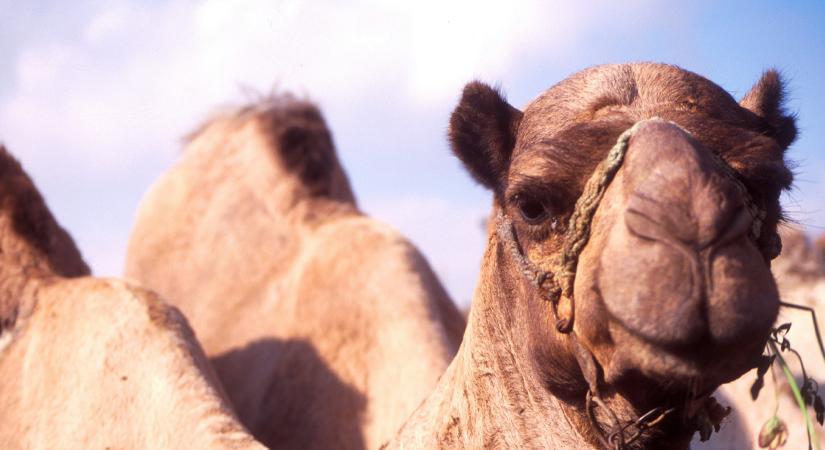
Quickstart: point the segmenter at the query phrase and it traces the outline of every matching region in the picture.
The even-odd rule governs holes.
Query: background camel
[[[713,450],[759,448],[757,438],[763,425],[772,415],[777,401],[774,391],[773,378],[769,375],[765,377],[765,385],[756,401],[751,398],[750,389],[757,376],[754,369],[731,383],[722,386],[718,391],[720,403],[731,405],[732,412],[716,438],[706,442],[694,442],[693,448]],[[822,321],[825,316],[822,300],[825,296],[825,256],[820,248],[811,243],[802,231],[786,228],[782,232],[783,251],[781,256],[774,261],[772,268],[783,300],[815,308],[821,327],[825,325]],[[794,309],[782,308],[777,324],[791,322],[792,326],[787,336],[793,346],[803,357],[807,374],[815,379],[820,387],[825,386],[825,368],[809,313]],[[788,439],[785,449],[803,449],[808,447],[807,432],[804,419],[784,377],[777,366],[776,374],[778,385],[778,415],[788,426]],[[786,353],[786,359],[797,376],[797,382],[801,387],[801,371],[795,357]],[[817,424],[816,428],[821,448],[825,448],[825,430]]]
[[[465,323],[420,253],[397,232],[359,213],[348,181],[338,161],[329,131],[315,105],[284,95],[215,118],[193,134],[179,161],[153,186],[143,199],[129,245],[126,274],[158,291],[187,314],[243,423],[265,444],[293,448],[374,448],[391,437],[432,389],[458,347]]]
[[[116,448],[123,449],[172,448],[261,448],[237,421],[217,387],[212,371],[186,322],[177,310],[163,303],[154,294],[119,281],[92,278],[71,238],[55,221],[32,182],[6,150],[0,146],[0,317],[0,442],[4,449]]]
[[[740,103],[707,79],[673,66],[654,64],[604,65],[580,72],[549,89],[522,112],[509,105],[499,92],[480,82],[468,84],[450,122],[452,149],[478,181],[494,192],[494,202],[488,243],[462,346],[436,389],[390,444],[389,448],[484,447],[577,449],[619,445],[628,448],[687,448],[697,425],[718,422],[721,412],[707,397],[717,386],[740,376],[757,362],[778,309],[778,294],[767,263],[777,252],[776,227],[780,217],[779,194],[792,180],[782,156],[796,133],[793,118],[784,113],[782,84],[776,72],[767,72]],[[650,410],[651,418],[672,407],[672,413],[634,439],[634,421]],[[570,215],[582,213],[609,180],[590,222],[573,221]],[[566,262],[575,256],[582,230],[589,230],[572,279]],[[616,139],[637,122],[655,117],[665,119],[640,124],[623,147]],[[627,149],[611,181],[608,168],[616,168],[623,148]]]

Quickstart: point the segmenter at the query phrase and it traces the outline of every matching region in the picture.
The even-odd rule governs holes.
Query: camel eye
[[[523,196],[518,196],[516,199],[516,204],[523,219],[528,223],[533,224],[537,224],[543,221],[548,216],[548,212],[543,203],[534,198]]]

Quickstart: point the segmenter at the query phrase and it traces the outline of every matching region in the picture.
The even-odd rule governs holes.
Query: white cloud
[[[538,47],[544,47],[550,57],[555,49],[576,41],[577,26],[581,25],[582,30],[588,29],[585,21],[577,22],[566,16],[576,13],[578,9],[563,5],[556,5],[561,13],[552,19],[552,25],[546,22],[552,7],[551,2],[515,2],[503,8],[501,2],[466,0],[448,2],[430,1],[411,3],[412,31],[412,58],[410,72],[409,88],[413,98],[430,102],[453,95],[468,80],[481,75],[498,78],[524,53],[528,53]]]
[[[122,3],[117,4],[112,4],[110,8],[99,13],[91,19],[83,31],[83,40],[90,44],[99,44],[116,34],[125,28],[131,11],[128,4]]]
[[[311,94],[325,105],[345,105],[382,98],[382,92],[400,92],[410,108],[452,102],[465,81],[477,76],[495,80],[512,68],[523,54],[559,55],[576,47],[582,34],[602,25],[597,17],[588,13],[593,6],[571,1],[561,2],[517,1],[504,6],[497,2],[464,0],[453,2],[426,0],[417,2],[333,1],[204,0],[196,3],[175,1],[151,4],[124,1],[108,4],[89,18],[77,41],[31,45],[16,62],[16,88],[0,105],[0,133],[30,157],[50,160],[54,145],[73,150],[101,171],[130,162],[130,152],[171,154],[176,139],[215,105],[235,99],[241,85],[266,91],[273,85]],[[618,8],[615,22],[634,17],[646,4],[645,0]],[[597,2],[609,11],[608,2]]]
[[[312,95],[325,110],[356,117],[361,103],[382,104],[398,115],[367,116],[345,121],[358,130],[347,130],[347,136],[368,136],[406,121],[421,135],[443,136],[445,123],[433,128],[421,127],[415,118],[434,110],[447,111],[465,82],[477,76],[493,81],[517,70],[522,60],[562,58],[575,53],[584,36],[605,27],[624,27],[631,33],[638,18],[656,13],[649,0],[641,0],[616,6],[605,0],[588,3],[570,0],[556,2],[516,1],[505,4],[484,0],[435,1],[321,0],[269,0],[143,2],[125,0],[103,4],[87,18],[74,39],[39,40],[22,48],[19,58],[5,65],[15,67],[14,86],[0,102],[0,138],[19,156],[52,203],[56,213],[78,239],[96,270],[116,274],[131,223],[138,192],[156,173],[139,172],[168,165],[178,150],[178,139],[218,105],[239,100],[240,85],[266,92],[274,85]],[[419,243],[458,300],[466,300],[476,277],[481,235],[478,222],[487,211],[431,199],[408,197],[373,208]],[[391,151],[395,136],[386,136],[386,142],[359,147],[357,142],[345,151],[365,154]],[[107,233],[92,227],[83,215],[107,214]],[[448,231],[432,225],[441,221],[451,224]],[[84,180],[84,190],[73,186],[78,179]],[[417,186],[407,186],[406,192],[417,192]],[[590,14],[596,8],[604,14]]]
[[[504,80],[531,64],[576,60],[585,42],[612,33],[624,36],[637,32],[668,8],[652,0],[611,1],[515,1],[505,4],[488,0],[423,1],[336,0],[269,0],[143,2],[122,0],[106,3],[82,22],[75,39],[36,40],[19,50],[17,60],[0,63],[13,68],[14,85],[0,101],[0,138],[18,155],[39,184],[61,221],[72,231],[97,272],[118,274],[139,193],[178,152],[178,139],[218,105],[239,100],[242,85],[264,92],[274,86],[309,94],[327,111],[345,115],[342,121],[354,129],[333,131],[350,139],[342,151],[363,154],[360,177],[382,168],[369,166],[369,154],[392,151],[399,124],[410,123],[416,134],[443,138],[445,123],[421,119],[433,111],[447,111],[467,80],[478,77],[491,81]],[[400,198],[389,198],[376,192],[358,192],[368,210],[398,227],[423,249],[456,301],[470,300],[485,238],[479,222],[487,213],[487,205],[467,205],[454,191],[438,198],[421,196],[422,186],[404,186]],[[796,215],[803,223],[821,223],[824,212],[817,203],[822,196],[801,196]],[[468,179],[456,170],[439,172]],[[88,220],[86,216],[105,216],[105,220]],[[420,180],[400,173],[397,179]],[[355,182],[379,190],[377,184]],[[362,103],[382,106],[363,109]],[[393,111],[375,117],[375,111]]]
[[[45,46],[34,51],[27,51],[23,52],[16,67],[16,77],[21,89],[26,89],[39,88],[45,86],[52,86],[58,82],[61,74],[67,67],[72,50],[71,48],[57,44]]]

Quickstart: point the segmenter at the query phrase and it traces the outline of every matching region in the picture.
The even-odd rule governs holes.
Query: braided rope
[[[496,225],[499,239],[505,246],[507,250],[515,261],[525,278],[542,293],[543,298],[555,304],[561,291],[555,276],[552,272],[543,270],[527,258],[520,246],[517,240],[512,222],[501,212],[498,213]]]
[[[737,190],[741,195],[745,207],[752,217],[750,236],[754,242],[758,242],[762,234],[764,222],[768,213],[765,208],[758,205],[748,191],[746,187],[737,176],[735,172],[724,160],[721,156],[715,153],[711,152],[714,160],[726,178],[731,181]],[[782,244],[779,234],[773,233],[763,245],[760,249],[769,262],[781,254]]]
[[[500,212],[497,218],[497,233],[525,277],[539,290],[544,298],[551,303],[556,320],[556,329],[563,333],[569,333],[572,329],[574,318],[574,282],[579,258],[589,239],[592,220],[607,188],[624,161],[630,139],[641,126],[650,123],[666,123],[677,127],[690,136],[690,133],[677,124],[657,117],[638,122],[619,136],[616,143],[597,167],[586,183],[582,193],[576,203],[563,239],[563,248],[557,262],[555,271],[545,270],[530,261],[518,243],[513,224],[504,213]],[[717,164],[726,178],[732,182],[741,195],[745,206],[753,218],[750,234],[755,242],[759,239],[766,211],[754,202],[747,189],[734,172],[719,155],[711,152]],[[778,240],[774,239],[770,244],[769,253],[776,253]]]
[[[759,207],[752,198],[744,184],[740,181],[735,172],[724,160],[721,156],[711,151],[713,159],[721,170],[726,179],[732,182],[742,197],[744,205],[751,215],[753,219],[750,234],[754,240],[758,240],[761,235],[763,222],[766,216],[766,212],[764,208]]]
[[[561,332],[568,332],[573,329],[574,311],[573,287],[579,257],[590,237],[590,229],[593,217],[607,188],[623,162],[628,146],[629,141],[638,128],[651,121],[658,121],[662,119],[651,119],[638,122],[619,136],[616,143],[611,149],[606,157],[598,166],[586,183],[582,193],[578,199],[568,225],[564,240],[565,244],[560,259],[560,269],[558,273],[561,296],[556,307],[557,320],[556,327]]]

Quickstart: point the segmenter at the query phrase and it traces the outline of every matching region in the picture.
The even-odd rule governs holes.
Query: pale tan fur
[[[752,400],[750,389],[757,376],[755,370],[747,373],[737,380],[720,388],[717,393],[721,402],[731,405],[733,412],[716,437],[704,443],[695,441],[692,448],[714,450],[759,448],[757,438],[762,425],[772,416],[776,402],[774,378],[769,375],[765,377],[765,384],[756,401]],[[816,309],[820,327],[825,327],[825,309],[823,303],[825,296],[825,263],[823,257],[811,243],[802,231],[786,228],[782,231],[783,253],[773,264],[773,269],[783,300]],[[814,378],[820,387],[819,393],[825,396],[825,365],[817,341],[809,312],[783,307],[776,324],[789,322],[793,324],[787,336],[793,347],[802,355],[808,375]],[[788,425],[787,449],[805,449],[808,445],[805,422],[784,376],[778,366],[774,369],[778,384],[779,402],[778,416]],[[801,383],[801,371],[795,357],[785,352],[786,359],[797,377],[797,381]],[[825,428],[815,424],[821,447],[825,449]]]
[[[656,64],[630,64],[593,67],[574,75],[546,91],[522,112],[507,104],[499,92],[480,82],[469,83],[450,121],[453,150],[475,178],[494,192],[489,237],[463,343],[437,388],[386,448],[517,448],[600,449],[596,427],[587,420],[583,401],[589,388],[581,373],[573,338],[555,331],[556,321],[543,291],[531,285],[529,267],[524,272],[496,229],[499,214],[507,214],[518,234],[518,245],[533,262],[560,272],[552,265],[562,246],[553,219],[571,211],[550,194],[569,188],[576,193],[621,132],[639,121],[661,116],[685,126],[702,145],[669,122],[648,122],[631,138],[623,164],[608,187],[589,225],[590,239],[579,256],[575,284],[575,337],[601,368],[596,375],[602,397],[620,420],[631,420],[656,406],[673,405],[675,413],[624,449],[687,449],[694,430],[691,413],[709,390],[742,374],[757,360],[779,305],[773,280],[755,244],[744,236],[746,226],[731,227],[740,239],[721,250],[707,271],[714,287],[705,299],[709,313],[692,324],[699,331],[681,341],[676,333],[687,329],[688,314],[667,312],[701,296],[679,292],[698,285],[698,279],[671,273],[693,250],[678,254],[662,242],[673,243],[683,221],[665,231],[662,222],[630,227],[628,200],[645,195],[659,207],[648,212],[690,210],[693,228],[684,234],[691,245],[721,235],[725,221],[712,222],[720,205],[731,205],[738,194],[713,174],[718,166],[711,165],[706,144],[722,141],[718,153],[759,134],[727,117],[751,117],[729,95],[708,81],[676,67]],[[677,356],[655,341],[702,342],[702,350]],[[520,211],[524,197],[542,203],[546,215]],[[599,409],[595,418],[604,430],[612,421]],[[726,121],[707,118],[717,111]],[[710,187],[696,195],[690,193],[699,186]],[[668,180],[660,190],[652,180]],[[698,340],[701,335],[714,335],[707,341]],[[717,128],[701,128],[712,121]],[[650,286],[653,296],[641,291]]]
[[[210,448],[263,449],[240,425],[223,395],[193,334],[181,314],[149,292],[119,281],[91,278],[70,237],[57,225],[27,175],[7,152],[0,147],[0,271],[2,327],[0,332],[0,445],[4,449],[87,449]]]
[[[289,448],[374,448],[391,437],[436,384],[457,349],[465,323],[422,256],[408,241],[389,227],[359,213],[322,119],[311,104],[284,95],[216,118],[195,133],[176,165],[155,183],[142,202],[129,247],[126,274],[158,291],[182,310],[191,321],[243,423],[265,444]],[[289,169],[288,164],[298,165],[305,175]]]
[[[499,300],[511,294],[495,276],[497,240],[492,232],[482,263],[482,271],[470,311],[467,329],[459,352],[432,394],[403,427],[387,448],[415,449],[446,448],[521,448],[578,450],[595,448],[577,430],[584,426],[576,414],[566,415],[562,402],[550,394],[534,369],[530,355],[523,351],[529,344],[529,340],[507,305]]]
[[[113,449],[215,449],[220,448],[263,449],[238,422],[229,405],[220,394],[206,359],[182,316],[151,293],[116,280],[102,280],[85,277],[71,280],[54,280],[40,284],[31,293],[34,309],[15,332],[16,336],[0,356],[0,373],[4,382],[0,386],[0,441],[5,449],[60,449],[64,448]]]

